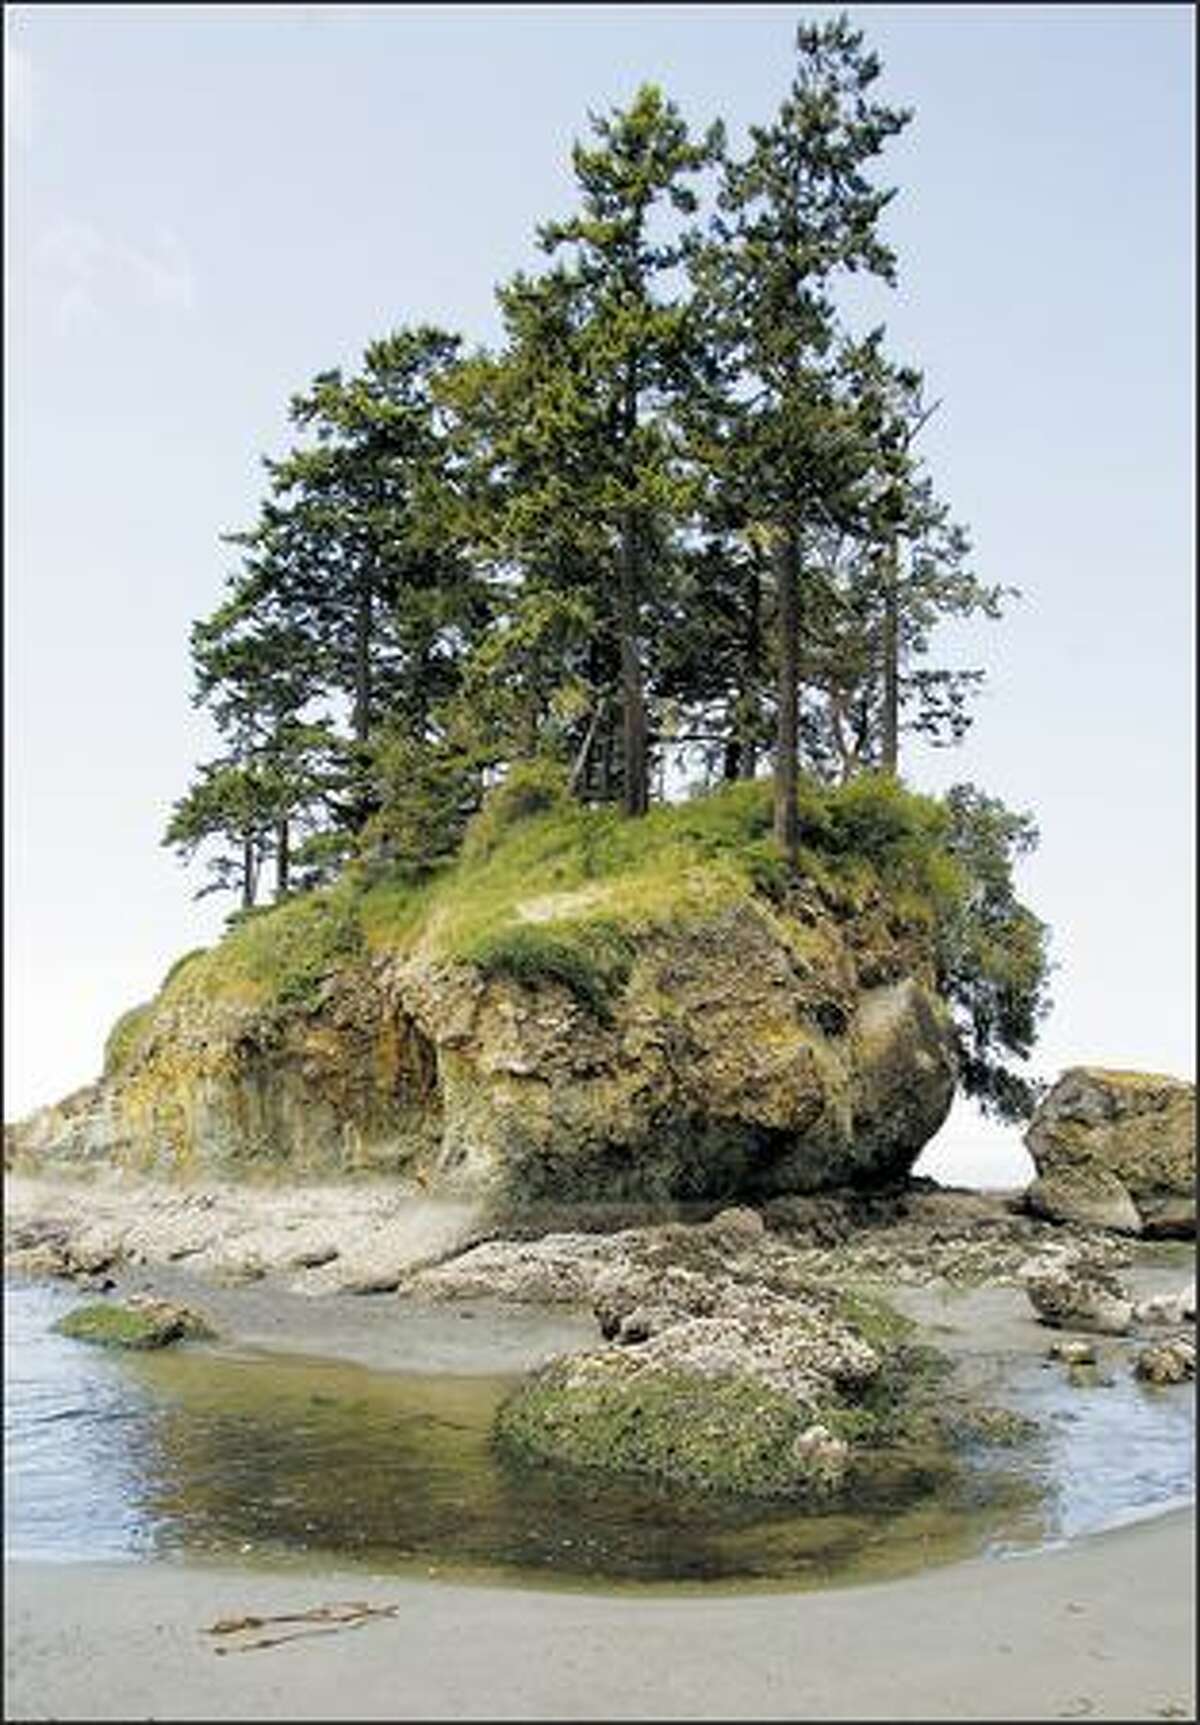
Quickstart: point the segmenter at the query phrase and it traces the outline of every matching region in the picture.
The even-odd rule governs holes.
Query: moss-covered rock
[[[117,1025],[102,1082],[11,1133],[6,1149],[17,1162],[105,1160],[152,1174],[317,1177],[363,1172],[408,1173],[433,1191],[509,1204],[725,1199],[875,1186],[905,1172],[946,1117],[955,1088],[957,1047],[949,1010],[937,995],[939,906],[947,894],[945,858],[933,848],[934,805],[892,787],[813,805],[806,818],[815,837],[798,879],[763,870],[770,851],[770,787],[751,784],[626,823],[609,811],[538,805],[467,846],[459,862],[422,887],[349,876],[335,886],[242,919],[215,948],[187,956],[153,1000]],[[877,801],[889,819],[859,831]]]
[[[1080,1067],[1065,1071],[1040,1104],[1024,1138],[1039,1175],[1025,1194],[1030,1210],[1055,1220],[1108,1227],[1123,1232],[1186,1236],[1195,1234],[1195,1085],[1159,1074]]]
[[[794,1400],[743,1372],[714,1377],[649,1365],[616,1349],[551,1362],[503,1402],[496,1417],[495,1440],[502,1453],[518,1461],[571,1466],[616,1475],[647,1477],[677,1486],[755,1497],[780,1497],[832,1491],[843,1482],[850,1449]]]
[[[109,1348],[140,1350],[159,1349],[183,1340],[211,1339],[214,1332],[205,1318],[190,1309],[173,1302],[135,1296],[126,1302],[94,1302],[72,1309],[52,1326],[57,1333],[70,1338]]]

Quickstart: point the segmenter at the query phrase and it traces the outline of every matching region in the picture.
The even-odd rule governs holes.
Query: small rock
[[[330,1243],[324,1243],[301,1248],[289,1259],[289,1267],[300,1268],[317,1268],[336,1260],[340,1255],[337,1247]]]
[[[1184,1338],[1143,1348],[1135,1360],[1134,1372],[1139,1379],[1155,1385],[1175,1384],[1191,1380],[1195,1374],[1195,1346]]]
[[[262,1280],[266,1273],[264,1266],[256,1261],[226,1261],[214,1265],[210,1273],[210,1278],[220,1286],[235,1287]]]
[[[339,1283],[340,1290],[353,1295],[366,1295],[392,1293],[396,1291],[402,1279],[401,1273],[396,1269],[384,1271],[380,1270],[373,1271],[349,1272]]]
[[[733,1250],[743,1249],[758,1243],[765,1233],[765,1224],[762,1216],[755,1210],[747,1206],[732,1206],[719,1211],[706,1225],[706,1231],[717,1237],[721,1244]]]
[[[1046,1354],[1049,1359],[1061,1361],[1069,1366],[1094,1365],[1097,1359],[1096,1347],[1093,1343],[1081,1340],[1068,1340],[1052,1342]]]

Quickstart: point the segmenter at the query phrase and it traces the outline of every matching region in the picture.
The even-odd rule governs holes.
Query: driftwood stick
[[[229,1636],[278,1624],[313,1624],[313,1628],[300,1628],[281,1635],[260,1637],[254,1640],[215,1646],[213,1652],[223,1654],[273,1646],[304,1636],[335,1633],[344,1628],[356,1628],[372,1618],[396,1616],[398,1608],[395,1604],[373,1606],[366,1602],[339,1602],[332,1604],[316,1606],[304,1611],[271,1615],[246,1614],[239,1616],[219,1619],[202,1632],[212,1636]]]

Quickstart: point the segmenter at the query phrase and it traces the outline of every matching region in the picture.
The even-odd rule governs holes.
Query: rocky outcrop
[[[1153,1237],[1195,1235],[1195,1085],[1162,1075],[1080,1067],[1065,1071],[1042,1101],[1024,1138],[1038,1172],[1025,1197],[1031,1212],[1052,1219]]]
[[[502,1453],[520,1462],[650,1478],[677,1486],[750,1496],[824,1496],[844,1488],[863,1449],[892,1440],[896,1426],[912,1416],[936,1364],[931,1354],[905,1346],[908,1324],[882,1302],[806,1276],[790,1250],[769,1236],[755,1211],[732,1207],[700,1225],[633,1229],[608,1237],[551,1236],[521,1248],[505,1241],[477,1247],[464,1258],[493,1287],[506,1268],[505,1289],[525,1297],[554,1288],[561,1299],[589,1294],[605,1345],[553,1360],[518,1387],[498,1410],[494,1435]],[[415,1279],[423,1291],[463,1292],[463,1259]]]
[[[83,1179],[8,1176],[5,1187],[4,1240],[6,1274],[69,1279],[83,1286],[102,1288],[130,1267],[180,1265],[208,1281],[231,1287],[276,1276],[304,1295],[377,1292],[396,1288],[405,1276],[468,1247],[481,1234],[479,1207],[398,1189],[395,1181],[371,1181],[289,1185],[226,1181],[191,1186],[100,1172]]]
[[[907,930],[878,903],[843,914],[774,906],[748,896],[627,935],[632,958],[617,997],[605,1013],[555,975],[520,978],[431,955],[428,943],[336,964],[301,1000],[264,1004],[201,956],[123,1033],[121,1064],[100,1083],[9,1132],[8,1163],[27,1168],[106,1162],[152,1175],[239,1178],[284,1170],[295,1179],[368,1172],[403,1174],[425,1190],[517,1207],[548,1199],[756,1197],[876,1185],[904,1174],[947,1115],[956,1082],[955,1046],[949,1014],[933,989],[932,966],[920,928]]]

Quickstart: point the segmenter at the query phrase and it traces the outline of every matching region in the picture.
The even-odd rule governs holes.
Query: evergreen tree
[[[344,811],[347,827],[358,828],[374,808],[367,742],[376,723],[402,712],[414,735],[427,730],[433,708],[452,688],[460,644],[455,633],[473,606],[469,573],[451,556],[445,555],[423,524],[429,496],[439,485],[442,453],[432,382],[455,359],[459,340],[433,328],[401,331],[368,347],[360,375],[346,379],[338,369],[320,373],[307,393],[294,397],[289,416],[309,437],[281,460],[267,460],[271,488],[254,529],[229,538],[246,553],[246,570],[239,592],[260,616],[307,644],[311,682],[339,705],[355,746]]]
[[[670,429],[670,403],[686,378],[695,340],[688,309],[670,287],[683,255],[683,239],[663,225],[667,210],[689,216],[697,207],[696,193],[686,182],[714,160],[722,136],[717,128],[701,141],[693,141],[680,114],[655,86],[645,85],[627,109],[591,119],[596,146],[574,145],[573,165],[583,204],[577,216],[544,225],[538,237],[548,253],[571,247],[574,262],[556,278],[573,298],[573,363],[602,413],[600,440],[589,440],[598,461],[589,490],[615,559],[615,595],[600,594],[602,614],[612,615],[619,664],[622,722],[622,799],[627,814],[643,814],[649,802],[648,737],[642,620],[652,578],[649,562],[658,517],[674,518],[686,510],[688,493]]]
[[[727,159],[711,243],[698,252],[692,265],[722,357],[727,386],[724,408],[723,462],[748,518],[770,541],[775,575],[778,639],[776,766],[776,836],[787,857],[796,857],[802,585],[807,535],[815,528],[853,524],[869,459],[852,413],[840,395],[831,361],[837,329],[830,288],[842,273],[864,270],[894,281],[895,259],[877,229],[892,192],[872,186],[863,169],[911,116],[869,99],[881,68],[844,17],[830,24],[797,30],[797,73],[772,125],[750,127],[750,148],[742,160]]]

